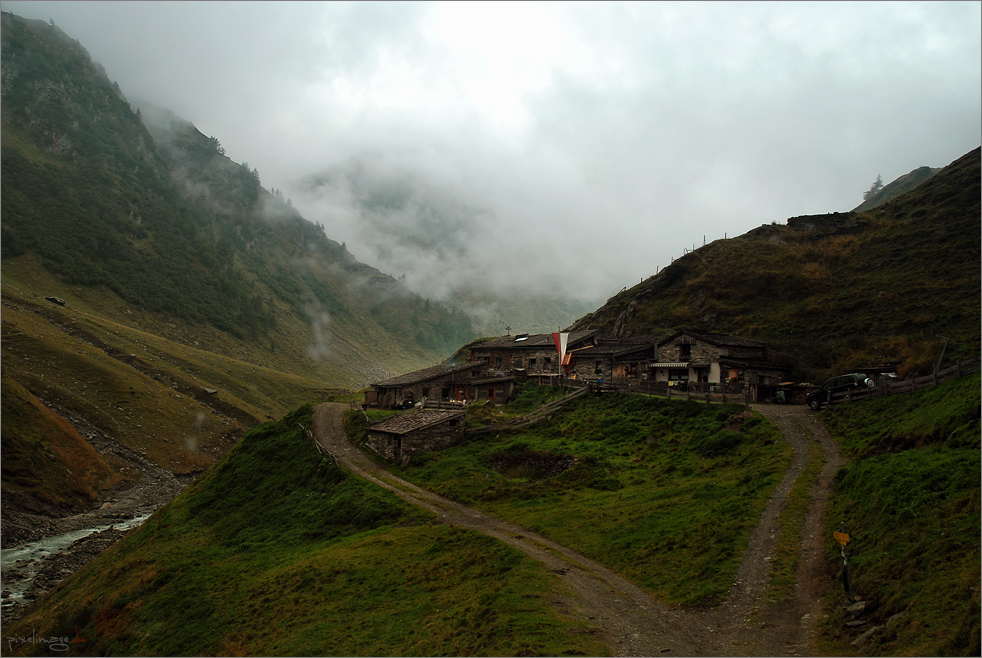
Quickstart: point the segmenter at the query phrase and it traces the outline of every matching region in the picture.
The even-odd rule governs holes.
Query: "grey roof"
[[[681,330],[659,341],[657,345],[661,346],[667,344],[683,334],[688,335],[708,343],[718,346],[751,347],[762,348],[767,346],[762,342],[731,335],[710,333],[688,330]]]
[[[441,364],[401,375],[380,382],[372,383],[371,386],[402,386],[422,382],[452,374],[458,372],[465,372],[473,369],[482,367],[484,364],[476,363],[466,363],[464,364]]]
[[[532,347],[543,348],[554,348],[554,339],[552,334],[519,334],[514,336],[510,335],[472,344],[471,349],[476,350],[489,348],[493,349],[528,348]],[[579,342],[595,336],[598,332],[593,330],[569,332],[567,343],[567,350]]]
[[[383,421],[368,426],[367,430],[401,435],[445,422],[457,417],[463,418],[466,411],[446,410],[431,410],[423,409],[391,417]]]
[[[596,345],[587,347],[580,348],[570,351],[577,357],[588,358],[592,355],[609,355],[614,357],[638,353],[647,350],[653,353],[654,347],[654,341],[635,342],[631,341],[598,341]]]

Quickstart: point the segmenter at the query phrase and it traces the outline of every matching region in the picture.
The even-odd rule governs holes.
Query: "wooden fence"
[[[831,405],[858,401],[863,399],[886,396],[934,387],[947,382],[978,371],[982,368],[979,357],[972,357],[934,374],[897,381],[879,381],[875,387],[851,389],[834,394],[830,393],[826,403]]]
[[[586,387],[579,387],[571,393],[563,397],[548,403],[526,415],[510,421],[479,428],[467,429],[466,434],[478,434],[519,429],[530,425],[549,416],[557,409],[569,401],[586,395],[590,390]]]

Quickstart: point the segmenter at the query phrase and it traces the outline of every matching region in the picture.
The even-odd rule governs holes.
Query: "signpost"
[[[840,531],[833,533],[834,538],[841,544],[841,553],[843,561],[843,567],[842,576],[844,588],[849,601],[853,601],[854,599],[851,589],[851,582],[849,570],[849,566],[846,551],[846,547],[850,540],[850,536],[844,531],[844,523],[840,523]]]

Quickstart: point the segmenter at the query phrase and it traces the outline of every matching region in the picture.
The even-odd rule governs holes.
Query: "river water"
[[[38,541],[0,550],[0,578],[2,578],[3,607],[25,602],[25,595],[41,569],[45,560],[52,559],[80,539],[112,528],[123,531],[139,526],[148,518],[150,514],[145,514],[123,521],[76,530],[60,535],[47,537]]]

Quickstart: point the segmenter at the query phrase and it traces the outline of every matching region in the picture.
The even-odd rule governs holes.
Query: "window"
[[[537,359],[535,358],[530,358],[529,361],[529,366],[530,368],[535,366],[537,363]]]
[[[687,344],[679,345],[680,355],[680,361],[690,360],[691,356],[691,345]]]
[[[494,387],[489,387],[487,390],[487,396],[488,400],[495,399],[496,395],[496,391]]]

